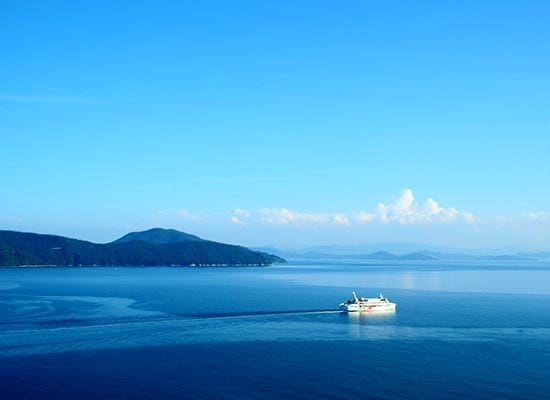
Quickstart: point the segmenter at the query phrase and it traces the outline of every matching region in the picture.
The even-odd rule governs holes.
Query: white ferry
[[[383,312],[394,311],[396,308],[396,304],[391,302],[381,294],[376,298],[367,298],[363,297],[359,298],[354,291],[352,292],[354,300],[349,300],[346,302],[339,305],[340,308],[347,312]]]

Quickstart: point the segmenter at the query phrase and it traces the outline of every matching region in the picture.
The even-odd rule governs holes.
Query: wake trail
[[[262,316],[271,316],[294,315],[328,314],[341,313],[341,310],[329,309],[321,309],[319,310],[295,310],[273,311],[261,311],[239,312],[213,313],[197,313],[175,314],[176,316],[180,317],[196,319],[204,319],[227,318],[253,317]]]

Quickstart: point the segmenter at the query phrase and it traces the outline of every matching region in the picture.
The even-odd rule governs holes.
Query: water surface
[[[3,388],[2,398],[70,399],[79,398],[394,398],[546,398],[550,387],[546,377],[550,362],[550,265],[535,263],[417,263],[307,262],[264,268],[9,268],[0,270],[0,382]],[[383,315],[349,315],[337,311],[338,303],[350,297],[350,290],[357,290],[361,296],[375,296],[381,292],[399,305],[395,313]]]

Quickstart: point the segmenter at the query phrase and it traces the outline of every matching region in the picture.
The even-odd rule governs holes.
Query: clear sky
[[[188,1],[4,1],[0,13],[0,180],[0,228],[61,234],[105,243],[127,232],[157,226],[179,229],[211,239],[256,246],[267,245],[298,247],[319,244],[349,244],[403,241],[458,246],[550,250],[550,3],[546,1],[343,1]]]

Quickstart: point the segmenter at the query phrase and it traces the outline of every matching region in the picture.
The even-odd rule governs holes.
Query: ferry
[[[381,294],[376,298],[367,298],[363,297],[359,298],[354,291],[352,292],[354,300],[349,300],[345,303],[341,303],[339,306],[343,311],[350,312],[386,312],[395,311],[396,307],[396,304],[391,302]]]

